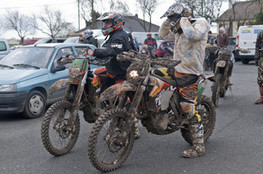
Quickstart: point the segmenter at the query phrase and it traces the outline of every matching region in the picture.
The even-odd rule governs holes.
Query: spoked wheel
[[[197,100],[196,109],[201,117],[201,121],[204,127],[204,141],[206,142],[211,135],[214,129],[216,120],[216,109],[213,103],[209,98],[205,96],[202,96]],[[188,127],[184,128],[186,129],[181,129],[181,132],[183,137],[188,143],[192,144],[192,140]]]
[[[215,78],[214,87],[213,85],[212,94],[212,100],[215,106],[217,106],[219,102],[220,90],[220,84],[219,84],[222,77],[222,74],[217,74]]]
[[[51,154],[55,156],[60,156],[68,153],[72,149],[76,142],[78,138],[80,129],[80,123],[78,115],[75,120],[74,124],[70,125],[69,121],[70,115],[70,113],[72,109],[72,104],[66,100],[60,100],[53,104],[47,111],[44,117],[41,128],[41,134],[42,142],[46,150]]]
[[[95,123],[92,129],[89,137],[88,146],[88,152],[90,160],[94,167],[103,172],[108,172],[114,170],[118,168],[125,162],[129,155],[132,149],[134,142],[134,123],[132,123],[131,129],[127,129],[130,124],[128,120],[129,115],[127,111],[119,109],[114,109],[116,110],[111,110],[100,116]]]

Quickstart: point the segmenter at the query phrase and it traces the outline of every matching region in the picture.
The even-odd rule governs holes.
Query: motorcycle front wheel
[[[46,150],[51,154],[55,156],[59,156],[64,155],[70,152],[70,151],[74,146],[78,138],[80,129],[80,123],[79,116],[77,116],[75,121],[73,125],[69,125],[69,118],[71,117],[72,107],[72,103],[64,99],[59,101],[58,101],[51,105],[51,107],[49,108],[44,116],[42,123],[41,130],[41,136],[42,142]]]
[[[92,129],[89,137],[88,146],[88,152],[89,158],[94,167],[99,170],[103,172],[107,172],[112,171],[120,167],[127,159],[132,149],[134,142],[134,124],[132,124],[130,131],[126,132],[128,124],[130,124],[128,120],[129,115],[127,111],[122,109],[115,109],[107,112],[99,117],[96,121]]]
[[[216,109],[213,103],[209,98],[205,96],[202,96],[197,100],[196,109],[201,117],[201,121],[204,127],[204,142],[206,142],[209,138],[213,132],[215,126],[216,118]],[[192,144],[192,141],[193,139],[188,128],[188,126],[184,127],[186,128],[181,129],[181,133],[184,139],[190,144]]]

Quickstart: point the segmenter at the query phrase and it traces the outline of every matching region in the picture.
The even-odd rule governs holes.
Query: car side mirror
[[[53,63],[53,67],[52,65],[50,72],[51,70],[51,73],[54,73],[58,71],[62,71],[66,69],[65,65],[56,65],[55,67]]]

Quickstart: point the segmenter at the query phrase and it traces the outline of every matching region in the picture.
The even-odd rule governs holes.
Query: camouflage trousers
[[[258,74],[257,81],[259,86],[262,87],[263,87],[263,58],[262,56],[259,60],[258,65]]]

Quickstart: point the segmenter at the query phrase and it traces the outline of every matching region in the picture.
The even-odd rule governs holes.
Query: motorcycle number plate
[[[226,65],[226,61],[218,61],[217,64],[218,67],[225,67]]]

